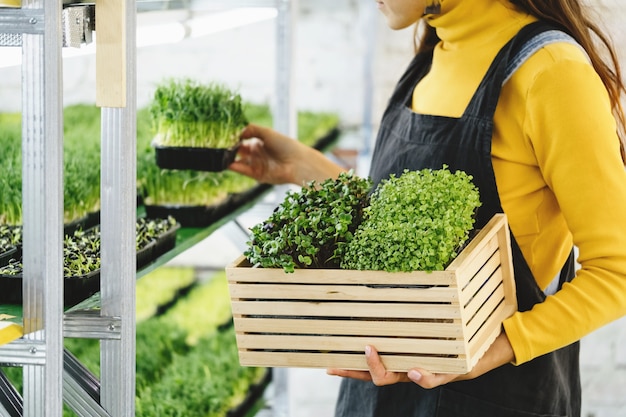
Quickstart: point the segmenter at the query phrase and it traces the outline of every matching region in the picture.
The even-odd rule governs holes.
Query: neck
[[[519,16],[521,18],[526,16],[520,12],[507,0],[441,0],[442,11],[440,15],[434,15],[428,18],[428,23],[436,28],[437,34],[442,41],[441,48],[448,50],[453,50],[465,47],[469,44],[475,47],[490,42],[494,35],[510,27],[512,22],[511,17]]]

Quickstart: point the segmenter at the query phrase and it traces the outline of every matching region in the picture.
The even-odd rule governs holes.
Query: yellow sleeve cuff
[[[505,332],[514,352],[515,358],[511,363],[514,365],[520,365],[531,360],[531,350],[527,343],[527,339],[525,338],[520,330],[521,326],[520,318],[521,312],[517,312],[503,322],[503,325]]]

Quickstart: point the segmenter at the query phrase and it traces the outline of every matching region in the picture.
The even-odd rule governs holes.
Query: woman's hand
[[[390,372],[386,370],[377,351],[371,346],[366,346],[365,353],[369,371],[355,371],[335,369],[326,370],[328,374],[366,381],[371,381],[378,386],[390,385],[400,382],[413,382],[427,389],[434,388],[451,382],[475,378],[495,368],[514,360],[513,350],[503,330],[484,355],[470,372],[466,374],[436,374],[420,368],[413,368],[406,373]]]
[[[343,169],[326,158],[323,154],[316,150],[269,128],[263,127],[258,125],[250,124],[244,130],[240,136],[243,140],[238,152],[238,157],[228,168],[232,170],[251,177],[262,183],[275,184],[291,183],[301,185],[312,180],[321,181],[325,179],[337,177]]]

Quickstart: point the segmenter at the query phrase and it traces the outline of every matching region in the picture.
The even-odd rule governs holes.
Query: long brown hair
[[[617,55],[609,38],[588,16],[580,0],[508,0],[514,5],[541,20],[551,22],[561,26],[582,46],[587,53],[595,70],[600,77],[609,95],[613,111],[618,127],[617,133],[620,138],[620,148],[622,159],[626,165],[626,117],[621,102],[621,97],[626,91]],[[419,38],[416,42],[416,52],[424,52],[433,49],[439,39],[435,33],[435,29],[427,25],[420,25],[419,31],[416,27],[416,34]]]

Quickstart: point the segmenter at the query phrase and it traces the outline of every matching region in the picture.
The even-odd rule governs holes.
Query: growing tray
[[[145,205],[146,216],[153,218],[167,218],[167,216],[172,216],[179,222],[182,227],[186,227],[195,228],[208,226],[215,222],[228,213],[228,206],[225,199],[224,202],[209,206],[199,205],[188,206],[182,205]]]
[[[191,170],[217,172],[225,170],[235,159],[239,146],[239,144],[231,148],[211,148],[189,147],[168,147],[157,145],[153,145],[155,150],[156,164],[163,169],[186,170]]]
[[[175,247],[177,230],[178,231],[181,227],[180,223],[177,223],[168,230],[141,248],[137,250],[136,265],[137,269],[142,268],[150,263],[168,251]],[[148,216],[148,220],[158,219]]]
[[[0,253],[0,267],[5,266],[9,263],[10,260],[16,257],[17,249],[15,246],[12,246],[7,248],[7,249]]]
[[[69,276],[64,277],[64,306],[72,306],[88,298],[100,290],[100,270],[99,269],[90,273],[78,276]],[[176,233],[181,228],[180,224],[177,224],[161,235],[156,239],[137,251],[136,258],[136,264],[138,269],[145,266],[174,247],[176,242]],[[15,304],[19,304],[23,302],[22,288],[23,274],[9,275],[0,274],[0,303]]]
[[[505,214],[498,214],[480,231],[444,271],[399,273],[327,269],[298,269],[293,273],[286,273],[281,269],[253,268],[242,255],[225,269],[228,277],[240,364],[246,366],[331,368],[368,370],[363,351],[364,345],[371,344],[377,348],[388,370],[404,372],[417,366],[439,373],[465,373],[470,371],[500,332],[501,323],[517,309],[508,226]]]
[[[99,291],[100,287],[100,269],[80,276],[65,277],[63,281],[64,289],[64,307],[72,306],[89,297]],[[0,275],[0,302],[10,304],[17,304],[22,303],[22,294],[23,276],[21,275]]]

